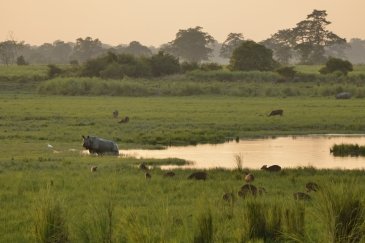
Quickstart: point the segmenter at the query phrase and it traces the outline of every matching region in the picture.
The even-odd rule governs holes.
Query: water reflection
[[[122,155],[133,156],[139,158],[156,158],[160,159],[169,158],[179,158],[194,162],[194,165],[184,166],[187,168],[213,168],[217,167],[228,168],[235,168],[236,164],[234,155],[241,154],[243,157],[243,167],[259,169],[264,164],[270,165],[277,164],[283,167],[312,166],[319,168],[333,168],[352,169],[365,168],[365,157],[335,157],[330,154],[330,147],[335,144],[346,143],[356,143],[360,145],[365,145],[365,135],[340,135],[330,134],[328,135],[294,136],[272,138],[245,140],[241,140],[238,142],[228,142],[223,144],[213,145],[208,144],[204,145],[177,147],[169,147],[165,150],[121,150]]]

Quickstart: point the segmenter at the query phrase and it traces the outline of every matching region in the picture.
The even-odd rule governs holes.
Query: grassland
[[[222,95],[193,95],[180,97],[172,96],[161,97],[75,96],[40,95],[35,91],[44,81],[40,80],[29,90],[15,84],[15,89],[1,92],[0,105],[0,242],[229,242],[362,242],[364,238],[365,209],[363,192],[365,188],[364,171],[317,170],[313,168],[286,169],[274,175],[264,171],[251,171],[256,177],[253,184],[268,190],[265,195],[255,198],[241,198],[236,195],[243,183],[243,171],[216,169],[207,171],[209,178],[205,181],[186,180],[191,170],[175,170],[176,178],[163,178],[164,172],[157,167],[163,164],[181,164],[182,160],[150,160],[152,179],[146,180],[142,171],[137,168],[141,159],[91,156],[81,154],[81,135],[90,134],[112,139],[118,142],[120,149],[130,148],[153,147],[202,143],[217,143],[236,138],[293,134],[326,133],[364,133],[365,112],[363,99],[337,100],[332,97],[311,97],[311,95],[266,97],[246,97]],[[293,192],[305,192],[305,184],[311,180],[321,186],[321,192],[311,192],[312,201],[294,201]],[[130,119],[129,123],[121,124],[111,115],[116,108],[122,117],[127,115]],[[266,117],[269,111],[280,108],[284,110],[284,117]],[[232,193],[235,199],[229,203],[222,199],[223,193]],[[95,173],[90,172],[90,166],[99,166]],[[47,241],[51,235],[57,237]]]
[[[116,140],[122,149],[128,147],[195,144],[200,143],[217,143],[236,138],[294,134],[327,133],[362,133],[365,129],[363,121],[365,117],[364,101],[360,99],[345,100],[337,100],[333,98],[242,98],[215,96],[173,97],[152,97],[148,98],[124,97],[73,97],[26,95],[3,95],[0,99],[0,110],[1,114],[0,125],[3,131],[0,136],[3,141],[22,142],[17,145],[21,147],[23,143],[28,141],[41,147],[47,142],[64,147],[67,143],[67,148],[79,148],[81,135],[91,134]],[[126,124],[119,124],[117,119],[113,119],[112,114],[113,110],[119,110],[120,116],[129,116],[130,122]],[[272,109],[284,109],[284,117],[266,117]],[[30,146],[26,143],[23,146]]]

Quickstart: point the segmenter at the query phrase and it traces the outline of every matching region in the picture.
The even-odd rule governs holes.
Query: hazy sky
[[[126,44],[134,40],[140,41],[142,44],[158,46],[173,40],[179,29],[186,29],[190,27],[200,26],[217,40],[222,43],[230,32],[243,33],[244,37],[258,41],[268,38],[272,34],[281,29],[294,27],[296,23],[302,20],[315,9],[322,10],[327,10],[328,15],[327,19],[333,23],[328,28],[340,36],[349,39],[355,37],[365,39],[365,0],[208,0],[0,0],[0,41],[8,39],[11,32],[17,42],[23,40],[27,43],[39,45],[45,42],[52,42],[57,39],[74,42],[79,37],[87,37],[98,38],[104,43],[113,45]]]

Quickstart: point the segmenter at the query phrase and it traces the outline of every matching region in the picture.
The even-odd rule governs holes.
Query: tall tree
[[[151,50],[147,47],[143,45],[137,41],[134,41],[130,42],[129,46],[125,47],[122,51],[122,53],[130,54],[132,55],[139,56],[143,56],[148,57],[146,56],[151,56],[152,54]]]
[[[227,37],[225,41],[223,43],[220,52],[220,56],[226,58],[230,58],[234,49],[238,47],[242,42],[244,39],[242,33],[230,33]]]
[[[15,62],[17,55],[19,47],[20,45],[21,47],[22,43],[17,43],[16,41],[12,40],[6,40],[8,41],[0,42],[0,59],[3,64],[7,65],[12,64]]]
[[[304,64],[320,64],[326,62],[326,50],[331,51],[331,47],[336,46],[336,52],[340,54],[339,48],[345,48],[346,40],[327,30],[327,26],[332,23],[326,19],[327,15],[326,10],[313,10],[312,14],[307,15],[306,19],[296,24],[296,28],[280,30],[262,43],[263,44],[274,51],[274,57],[281,63],[287,64],[294,55],[295,53],[299,55],[300,62]]]
[[[59,40],[57,40],[53,42],[53,47],[52,54],[54,62],[55,63],[69,63],[73,47],[72,47],[71,43],[64,43],[66,42]]]
[[[194,28],[190,28],[186,30],[181,30],[176,34],[176,38],[165,46],[164,50],[186,61],[199,63],[203,60],[208,60],[210,54],[213,50],[208,46],[214,43],[214,38],[207,33],[202,31],[202,27],[198,26]]]
[[[92,58],[94,58],[101,54],[102,54],[103,49],[102,48],[102,44],[99,39],[94,39],[94,40],[90,37],[86,37],[85,39],[79,38],[76,41],[73,52],[73,58],[81,62],[84,62]]]
[[[274,58],[279,62],[283,64],[288,64],[290,60],[293,56],[293,47],[296,45],[292,30],[290,29],[283,29],[285,30],[280,30],[269,38],[260,43],[264,45],[268,48],[272,49],[274,53]]]
[[[325,54],[325,48],[332,45],[346,43],[345,39],[341,38],[332,32],[327,30],[326,28],[331,22],[326,19],[327,15],[326,10],[315,10],[307,16],[306,20],[297,23],[296,27],[292,30],[296,43],[295,48],[299,53],[301,57],[301,62],[307,64],[314,64],[323,63],[326,61]]]

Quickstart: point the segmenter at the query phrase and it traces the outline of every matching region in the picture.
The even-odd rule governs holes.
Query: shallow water
[[[187,160],[193,162],[193,165],[179,166],[186,168],[214,168],[218,167],[231,169],[236,167],[235,155],[241,155],[243,162],[243,167],[255,169],[261,168],[265,164],[270,165],[277,164],[283,167],[313,166],[317,168],[323,168],[360,169],[365,168],[365,157],[334,157],[330,152],[330,148],[335,144],[347,143],[365,145],[365,134],[357,135],[339,135],[332,134],[328,135],[292,136],[271,138],[242,140],[239,142],[229,142],[215,145],[207,144],[194,146],[170,147],[164,150],[121,150],[120,153],[124,156],[131,156],[139,158],[155,158],[159,159],[172,158],[178,158]],[[172,168],[177,166],[163,166],[164,169]]]

